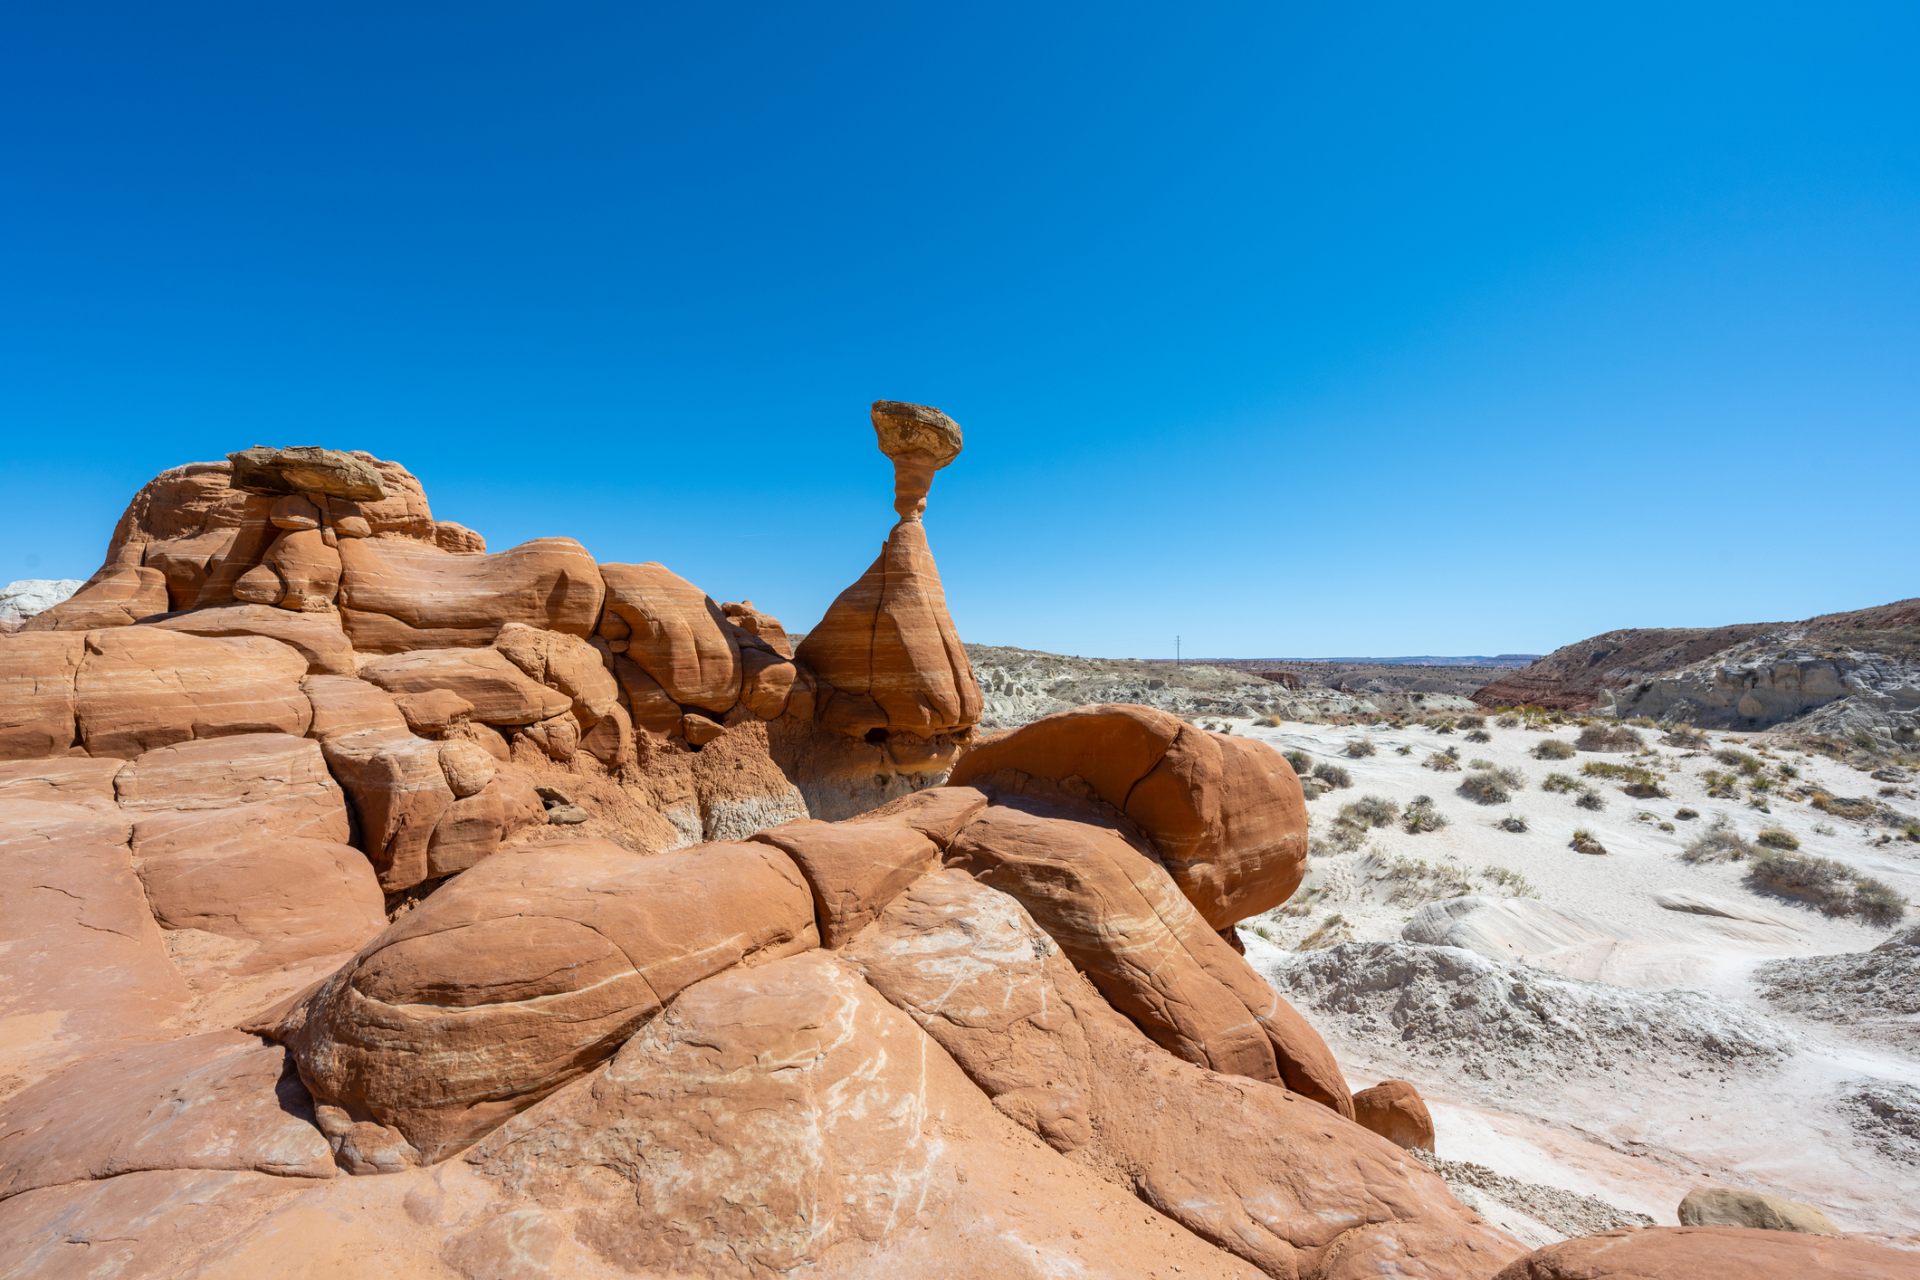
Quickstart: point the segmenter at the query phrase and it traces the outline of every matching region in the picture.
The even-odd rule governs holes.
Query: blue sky
[[[399,458],[423,477],[438,514],[478,527],[496,548],[545,533],[577,536],[603,560],[662,560],[722,599],[748,598],[802,627],[871,559],[890,521],[890,480],[865,418],[877,396],[940,404],[967,429],[967,453],[937,481],[927,522],[955,615],[968,639],[1097,654],[1279,655],[1541,651],[1607,628],[1797,617],[1920,593],[1920,75],[1920,9],[1911,5],[1155,6],[182,5],[11,6],[0,28],[0,425],[8,458],[0,579],[89,573],[126,498],[156,470],[258,443],[321,443]]]

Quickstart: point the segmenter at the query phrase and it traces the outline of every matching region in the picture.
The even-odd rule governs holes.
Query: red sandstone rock
[[[371,501],[386,497],[386,485],[370,456],[311,446],[280,448],[256,446],[228,455],[234,487],[250,492],[272,494],[310,494]]]
[[[1403,1148],[1433,1151],[1436,1145],[1433,1120],[1420,1094],[1412,1084],[1403,1080],[1387,1080],[1353,1094],[1354,1118],[1361,1125]]]
[[[1286,902],[1306,874],[1306,805],[1297,779],[1283,757],[1262,743],[1207,733],[1161,711],[1131,706],[1096,706],[1059,713],[974,748],[956,766],[950,780],[956,784],[977,782],[1005,770],[1056,782],[1078,777],[1099,797],[1141,825],[1179,886],[1216,930]]]
[[[414,886],[429,877],[427,850],[436,825],[455,800],[440,764],[439,744],[400,729],[372,728],[326,738],[321,745],[328,765],[352,801],[364,851],[377,872],[381,886],[390,892]]]
[[[391,695],[371,684],[353,677],[314,675],[303,681],[302,686],[313,708],[311,735],[322,741],[366,729],[376,728],[400,732],[406,731],[406,722]]]
[[[731,622],[776,656],[791,660],[794,656],[794,647],[784,627],[776,618],[754,607],[751,601],[722,603],[721,610]]]
[[[100,1051],[121,1041],[160,1038],[164,1024],[183,1008],[190,993],[168,958],[162,936],[150,913],[128,849],[129,824],[122,816],[79,804],[0,800],[0,938],[7,940],[7,979],[0,987],[0,1093],[11,1092],[63,1062]]]
[[[284,1107],[278,1090],[288,1057],[284,1050],[238,1032],[222,1031],[163,1043],[125,1048],[85,1059],[0,1104],[0,1201],[42,1187],[150,1170],[207,1169],[252,1170],[292,1177],[329,1178],[336,1170],[325,1141],[309,1122]]]
[[[737,631],[716,603],[703,592],[657,563],[604,565],[600,568],[607,584],[606,615],[626,631],[627,656],[657,682],[675,703],[724,714],[740,699],[741,657]]]
[[[392,699],[408,730],[423,737],[440,737],[472,720],[475,710],[474,704],[465,697],[449,688],[431,688],[423,690],[393,694]]]
[[[570,698],[529,678],[502,653],[492,648],[421,649],[374,660],[361,667],[360,677],[397,695],[449,691],[468,701],[475,719],[493,725],[528,725],[569,710]]]
[[[895,469],[895,511],[904,519],[917,519],[924,511],[934,472],[946,466],[962,451],[963,439],[959,425],[935,407],[884,400],[872,404],[871,417],[881,451],[893,461]]]
[[[572,539],[544,537],[493,555],[453,554],[433,546],[399,539],[373,538],[344,541],[339,548],[343,572],[339,604],[344,625],[358,651],[391,654],[429,647],[478,647],[492,644],[502,627],[511,621],[572,635],[588,635],[599,613],[604,593],[599,571],[585,549]]]
[[[600,653],[581,637],[547,631],[512,622],[502,628],[494,646],[528,677],[571,698],[573,713],[581,728],[590,728],[617,705],[620,689]]]
[[[1139,1205],[1126,1191],[1063,1160],[1000,1116],[935,1044],[828,952],[735,968],[688,988],[602,1071],[555,1094],[487,1140],[471,1157],[479,1171],[517,1204],[593,1239],[601,1256],[643,1275],[1022,1277],[1096,1276],[1251,1277],[1254,1273]]]
[[[1205,1070],[1163,1053],[1104,1001],[1015,900],[952,870],[922,878],[887,907],[877,923],[843,952],[892,1003],[909,1013],[1006,1115],[1076,1162],[1124,1188],[1197,1235],[1276,1276],[1484,1276],[1519,1249],[1454,1199],[1437,1178],[1393,1147],[1329,1110],[1279,1088]]]
[[[128,564],[104,566],[91,580],[67,599],[27,620],[22,631],[60,630],[71,631],[126,625],[168,611],[167,578],[157,569]]]
[[[742,652],[743,682],[740,703],[749,713],[763,720],[774,720],[786,712],[798,673],[797,664],[768,650],[755,647],[743,647]]]
[[[1333,1056],[1316,1032],[1209,927],[1156,862],[1091,810],[1026,798],[1013,805],[992,804],[960,832],[947,853],[984,883],[1017,898],[1116,1008],[1134,1020],[1157,1043],[1185,1060],[1231,1074],[1277,1083],[1351,1118],[1352,1103]]]
[[[79,737],[90,754],[128,757],[171,743],[238,733],[275,732],[303,735],[311,724],[312,708],[299,684],[309,665],[297,651],[277,641],[251,636],[211,638],[140,626],[84,633],[85,650],[73,683]]]
[[[671,997],[690,984],[750,957],[778,955],[818,945],[810,894],[794,865],[778,850],[759,844],[708,846],[689,853],[642,858],[602,841],[523,848],[489,859],[454,880],[395,923],[291,1017],[284,1036],[315,1099],[389,1128],[427,1160],[443,1158],[609,1055]]]
[[[1650,1228],[1616,1230],[1550,1245],[1500,1270],[1496,1280],[1914,1280],[1920,1273],[1920,1252],[1894,1248],[1862,1239],[1724,1227]]]
[[[504,840],[520,830],[546,824],[545,806],[533,785],[521,776],[501,772],[479,791],[455,800],[436,824],[428,846],[428,877],[436,878],[462,872],[493,854]]]
[[[0,637],[0,759],[27,759],[65,753],[77,743],[74,682],[84,651],[84,636],[73,633],[22,633]]]
[[[264,606],[240,604],[201,609],[157,619],[144,625],[202,636],[261,636],[287,644],[305,656],[310,673],[352,676],[355,670],[352,648],[335,615],[327,613],[296,613]]]
[[[811,889],[823,946],[834,948],[842,946],[877,916],[901,890],[939,865],[939,850],[928,838],[904,822],[873,821],[836,824],[805,820],[771,828],[752,837],[779,848],[791,857]]]

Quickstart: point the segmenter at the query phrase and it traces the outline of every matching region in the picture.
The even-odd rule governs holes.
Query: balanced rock
[[[961,429],[950,417],[933,407],[903,402],[880,400],[872,404],[871,417],[881,451],[895,463],[895,510],[902,519],[917,520],[923,513],[934,472],[946,466],[961,452],[963,441]]]
[[[370,456],[311,446],[280,448],[256,446],[228,455],[235,489],[264,494],[310,494],[365,501],[377,500],[386,497],[386,487]]]

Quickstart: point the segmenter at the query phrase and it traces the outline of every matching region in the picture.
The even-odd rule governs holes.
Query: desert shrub
[[[1536,891],[1529,881],[1520,873],[1501,867],[1489,865],[1483,868],[1480,874],[1483,881],[1498,887],[1517,897],[1534,897]]]
[[[1737,779],[1731,774],[1716,770],[1707,770],[1701,776],[1710,798],[1732,798],[1736,795]]]
[[[1620,752],[1638,750],[1644,744],[1640,734],[1628,726],[1616,724],[1593,723],[1583,728],[1573,742],[1578,750],[1597,752]]]
[[[1277,714],[1269,714],[1258,718],[1255,722],[1259,727],[1274,728],[1281,727],[1285,722],[1283,717]]]
[[[1321,761],[1313,767],[1312,776],[1321,780],[1336,788],[1344,788],[1352,785],[1351,775],[1345,768],[1328,761]]]
[[[1757,844],[1772,849],[1791,851],[1796,850],[1800,847],[1800,840],[1790,832],[1777,826],[1764,828],[1755,835],[1754,839]]]
[[[1741,773],[1750,775],[1759,773],[1763,767],[1762,761],[1756,756],[1748,752],[1732,747],[1722,747],[1714,752],[1714,757],[1718,762],[1738,769]]]
[[[1486,722],[1485,716],[1469,715],[1458,718],[1457,723],[1460,728],[1470,730],[1484,729]]]
[[[1452,734],[1455,730],[1455,720],[1443,717],[1427,720],[1427,727],[1437,734]]]
[[[1570,847],[1580,853],[1592,855],[1603,855],[1608,852],[1603,844],[1587,829],[1576,829],[1570,841]]]
[[[1550,793],[1562,793],[1582,791],[1582,785],[1574,776],[1561,772],[1550,772],[1541,784],[1542,789]]]
[[[1431,797],[1420,795],[1408,804],[1402,816],[1402,828],[1406,833],[1415,834],[1436,831],[1448,825],[1448,819],[1436,810]]]
[[[1674,815],[1677,820],[1687,821],[1696,820],[1699,816],[1698,811],[1689,807],[1681,807]]]
[[[1753,887],[1804,902],[1829,916],[1858,916],[1880,926],[1897,922],[1905,913],[1905,900],[1886,883],[1859,875],[1845,864],[1835,860],[1783,851],[1771,851],[1755,856],[1746,878]]]
[[[1529,830],[1529,822],[1523,815],[1509,814],[1498,821],[1495,825],[1500,829],[1511,833],[1522,834]]]
[[[1475,728],[1466,734],[1466,740],[1475,743],[1486,743],[1491,741],[1491,735],[1484,729]]]
[[[1656,722],[1650,717],[1642,715],[1629,718],[1625,723],[1638,728],[1651,729],[1658,727]]]
[[[1689,726],[1676,726],[1663,735],[1660,741],[1663,745],[1678,749],[1701,750],[1711,746],[1711,738],[1705,733]]]
[[[1467,775],[1457,789],[1459,794],[1480,804],[1487,805],[1506,803],[1511,799],[1511,793],[1497,772],[1490,769],[1479,769]]]
[[[1575,800],[1576,806],[1589,811],[1599,811],[1605,809],[1605,799],[1599,792],[1589,787],[1581,789]]]
[[[1376,754],[1376,748],[1372,741],[1362,738],[1355,738],[1347,741],[1344,747],[1344,754],[1351,758],[1361,758],[1370,757]]]
[[[1572,744],[1560,739],[1548,738],[1537,743],[1531,753],[1535,758],[1543,760],[1562,760],[1571,758],[1577,753]]]
[[[1425,767],[1437,771],[1456,771],[1460,768],[1457,751],[1438,752],[1431,753],[1423,763]]]
[[[1303,750],[1293,749],[1285,752],[1284,756],[1298,775],[1304,776],[1310,773],[1314,762],[1312,756]]]
[[[1391,826],[1399,816],[1399,806],[1389,799],[1376,795],[1367,795],[1342,807],[1337,821],[1362,827],[1383,828]]]
[[[1758,850],[1741,836],[1725,820],[1718,820],[1679,854],[1683,861],[1694,864],[1744,860],[1758,855]]]
[[[1489,770],[1496,767],[1492,760],[1482,757],[1476,757],[1469,760],[1467,767],[1476,770]]]
[[[1520,717],[1512,713],[1502,713],[1495,721],[1496,725],[1501,728],[1510,729],[1519,727],[1521,723]]]
[[[1411,754],[1413,748],[1408,744],[1401,744],[1395,747],[1396,755],[1406,756]]]
[[[1845,819],[1862,820],[1871,819],[1878,814],[1881,805],[1871,798],[1855,798],[1837,797],[1823,791],[1816,791],[1810,801],[1814,807],[1834,816]]]

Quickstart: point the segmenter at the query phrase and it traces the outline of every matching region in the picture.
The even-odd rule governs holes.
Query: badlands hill
[[[1529,705],[1565,710],[1604,709],[1624,717],[1643,715],[1718,728],[1775,729],[1841,738],[1863,733],[1886,747],[1913,744],[1920,729],[1920,598],[1891,604],[1788,623],[1753,623],[1710,628],[1625,629],[1609,632],[1560,648],[1519,671],[1499,676],[1473,695],[1486,707]]]
[[[562,536],[489,553],[479,533],[434,515],[417,480],[398,463],[320,448],[257,448],[163,473],[135,495],[87,584],[0,641],[0,1277],[855,1277],[1262,1276],[1283,1280],[1913,1276],[1912,1241],[1837,1233],[1813,1210],[1715,1191],[1677,1226],[1617,1230],[1604,1204],[1503,1227],[1467,1201],[1535,1196],[1538,1188],[1436,1165],[1434,1119],[1416,1083],[1390,1078],[1356,1091],[1322,1033],[1262,975],[1282,969],[1239,932],[1299,897],[1309,872],[1309,795],[1285,755],[1246,733],[1212,732],[1152,707],[1104,705],[1058,712],[999,736],[979,732],[985,700],[949,615],[922,519],[934,474],[960,453],[960,428],[937,409],[880,401],[872,425],[895,470],[894,523],[878,555],[799,644],[750,602],[719,603],[660,564],[602,564]],[[1470,1015],[1372,1027],[1334,987],[1514,996],[1451,949],[1452,969],[1362,951],[1281,976],[1349,1039],[1445,1076]],[[1568,989],[1555,1007],[1602,1010],[1610,1025],[1578,1065],[1630,1074],[1632,1006]],[[1674,1041],[1766,1055],[1765,1034],[1686,1025],[1693,1003],[1667,1002]]]

